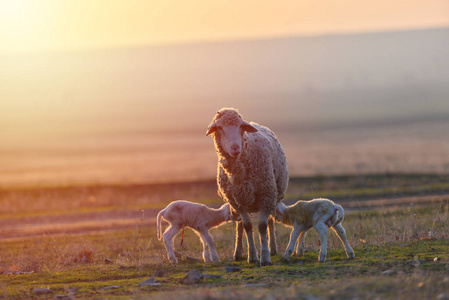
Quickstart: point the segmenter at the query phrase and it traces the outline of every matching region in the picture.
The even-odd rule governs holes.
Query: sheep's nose
[[[240,146],[241,145],[236,144],[232,144],[230,148],[231,152],[232,155],[235,156],[239,155],[241,151]]]

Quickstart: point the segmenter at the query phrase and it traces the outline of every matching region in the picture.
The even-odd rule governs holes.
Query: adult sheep
[[[206,135],[212,135],[218,157],[218,166],[217,175],[218,191],[223,200],[229,203],[233,211],[240,215],[242,221],[237,222],[236,241],[234,256],[235,261],[242,259],[242,237],[244,228],[246,233],[248,246],[248,262],[253,263],[258,261],[256,248],[254,242],[250,213],[259,213],[259,222],[258,226],[261,246],[260,261],[261,266],[272,264],[268,247],[267,227],[269,223],[270,245],[271,255],[277,255],[274,225],[274,220],[270,215],[274,214],[277,205],[285,196],[288,183],[288,167],[284,152],[274,133],[268,128],[253,122],[250,123],[244,120],[237,110],[232,108],[222,108],[215,116],[208,128]]]

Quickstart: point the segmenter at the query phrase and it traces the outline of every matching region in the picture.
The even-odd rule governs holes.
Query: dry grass
[[[109,298],[113,295],[136,298],[153,297],[157,299],[209,299],[213,298],[226,299],[308,299],[313,296],[322,299],[434,299],[441,293],[449,291],[449,200],[444,200],[424,206],[407,205],[395,208],[347,212],[344,226],[357,257],[352,261],[347,261],[342,245],[336,236],[330,231],[328,261],[323,264],[317,263],[319,238],[313,229],[306,238],[306,253],[304,257],[293,257],[290,264],[281,263],[280,257],[273,257],[274,266],[260,269],[244,262],[238,263],[232,262],[235,229],[230,223],[211,231],[222,263],[208,265],[201,262],[191,262],[189,258],[200,259],[202,247],[197,236],[190,230],[185,230],[184,247],[180,247],[180,237],[175,238],[175,248],[182,258],[177,266],[170,266],[163,243],[157,240],[155,224],[146,220],[170,199],[178,194],[204,196],[212,191],[208,183],[203,183],[196,189],[186,184],[178,186],[162,186],[149,192],[161,201],[153,203],[154,210],[136,209],[129,222],[132,227],[106,228],[96,232],[80,232],[76,234],[53,234],[45,233],[35,236],[3,240],[0,244],[0,279],[4,297],[25,299],[36,297],[31,291],[35,288],[48,286],[58,293],[68,294],[71,289],[76,289],[76,298]],[[90,202],[88,216],[92,216],[123,201],[123,208],[135,207],[146,202],[140,197],[148,197],[149,188],[140,187],[84,188],[85,194],[79,194],[80,189],[50,190],[16,191],[4,192],[2,200],[6,203],[15,197],[24,203],[31,203],[36,196],[40,205],[47,203],[50,212],[66,218],[72,216],[67,210],[74,210],[82,214],[80,207]],[[347,191],[376,186],[381,181],[370,178],[335,179],[332,184],[329,178],[318,178],[311,182],[320,191],[339,191],[338,186]],[[218,280],[206,280],[194,287],[180,285],[177,280],[191,268],[223,276]],[[153,289],[138,288],[138,283],[151,276],[159,269],[166,269],[171,276],[167,279],[159,279],[163,286]],[[63,206],[55,201],[63,195],[76,199],[81,195],[92,196],[97,200]],[[281,255],[288,243],[290,230],[277,223],[279,251]],[[11,201],[10,217],[3,220],[5,224],[31,219],[13,210]],[[230,264],[242,267],[242,273],[227,275],[223,267]],[[29,210],[37,220],[42,221],[46,212],[41,206],[39,211]],[[120,290],[106,291],[102,288],[109,285],[120,285]],[[395,178],[395,187],[405,182]],[[367,192],[362,199],[370,199],[371,191]],[[385,271],[392,271],[391,276],[381,275]],[[217,198],[206,198],[212,204]],[[301,188],[292,183],[291,188]]]

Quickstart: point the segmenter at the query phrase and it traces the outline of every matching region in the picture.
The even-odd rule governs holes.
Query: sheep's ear
[[[209,126],[207,132],[206,131],[206,136],[207,136],[216,131],[217,130],[217,126],[215,122],[212,122]]]
[[[245,121],[244,121],[242,125],[241,124],[241,128],[244,129],[242,130],[250,133],[252,133],[259,131],[253,126],[249,123]]]

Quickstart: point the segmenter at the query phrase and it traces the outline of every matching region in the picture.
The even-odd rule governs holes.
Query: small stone
[[[387,270],[380,273],[385,276],[389,276],[396,275],[396,271],[392,270]]]
[[[442,293],[438,295],[436,299],[439,300],[449,300],[449,294],[445,293]]]
[[[230,266],[226,266],[225,268],[227,273],[238,272],[242,271],[241,270],[241,268],[240,267]]]
[[[34,293],[37,295],[42,295],[54,293],[53,292],[51,289],[45,288],[37,288],[33,290],[33,294]]]
[[[437,257],[436,257],[432,260],[435,262],[437,262],[441,260],[441,258]]]
[[[246,286],[244,287],[264,287],[268,285],[265,283],[249,283],[244,285]]]
[[[104,261],[104,263],[108,264],[112,264],[113,262],[113,261],[107,258],[105,258]]]
[[[165,270],[159,270],[155,272],[154,277],[168,277],[169,275],[167,271]]]
[[[416,260],[408,261],[404,264],[406,265],[416,267],[420,266],[420,265],[426,261],[419,259],[414,259]]]
[[[222,277],[221,275],[214,275],[206,273],[207,274],[203,274],[203,278],[210,279],[218,279]]]
[[[161,286],[161,283],[157,283],[157,279],[155,278],[150,278],[148,279],[138,285],[141,287],[150,286]]]
[[[53,300],[71,300],[75,299],[67,295],[59,294],[60,295],[55,295],[53,298]]]
[[[313,296],[307,295],[302,295],[302,299],[305,300],[319,300],[321,299]]]
[[[194,284],[198,282],[202,279],[203,275],[201,271],[193,269],[193,270],[188,271],[185,277],[183,277],[180,281],[180,283],[187,284]]]
[[[194,257],[188,256],[186,254],[185,259],[189,262],[198,262],[199,260],[199,259]]]
[[[109,290],[121,288],[119,287],[121,286],[113,285],[111,286],[104,287],[104,290]]]

